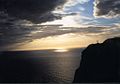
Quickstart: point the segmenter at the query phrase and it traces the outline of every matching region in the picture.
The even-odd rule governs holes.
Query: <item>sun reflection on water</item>
[[[64,52],[68,52],[70,50],[66,49],[57,49],[53,51],[56,52],[62,52],[60,53]]]

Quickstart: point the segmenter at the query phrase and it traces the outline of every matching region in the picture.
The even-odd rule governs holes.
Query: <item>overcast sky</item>
[[[0,0],[0,44],[1,48],[0,49],[1,51],[6,50],[13,50],[17,49],[20,50],[41,49],[65,48],[79,47],[83,47],[88,45],[89,44],[96,42],[96,40],[100,40],[101,41],[110,37],[120,36],[120,0],[18,0]]]

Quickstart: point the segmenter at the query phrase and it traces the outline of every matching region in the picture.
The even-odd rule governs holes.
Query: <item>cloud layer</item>
[[[53,9],[54,11],[58,6],[58,9],[62,7],[66,1],[70,1],[70,0],[0,0],[0,50],[5,50],[14,47],[13,45],[23,44],[27,42],[31,42],[32,40],[44,38],[51,36],[51,37],[53,36],[65,34],[74,33],[84,34],[90,36],[101,35],[106,36],[104,35],[109,35],[113,36],[115,35],[119,35],[120,29],[119,23],[116,25],[112,27],[107,27],[101,26],[99,27],[95,26],[95,24],[90,27],[81,28],[71,27],[62,27],[58,25],[55,26],[51,25],[41,25],[42,22],[53,21],[51,20],[60,19],[63,17],[70,16],[76,16],[76,13],[53,13]],[[120,9],[120,4],[119,0],[96,0],[95,5],[95,16],[102,16],[113,17],[114,14],[116,16],[120,14],[120,10],[116,11],[118,9]],[[80,19],[84,20],[85,18],[85,21],[83,21],[85,25],[90,24],[86,21],[87,19],[90,23],[92,18],[80,17],[78,22],[82,21]],[[72,24],[74,21],[72,23],[72,18],[68,19],[65,19],[66,25],[69,21],[69,24]],[[80,2],[78,1],[80,0],[76,0],[77,1],[80,3],[84,3],[90,1],[88,0],[81,0]],[[75,3],[74,0],[71,0],[71,2],[74,2],[76,5],[76,1]],[[112,15],[110,11],[114,12],[113,13],[113,15]],[[70,6],[70,3],[67,5]],[[94,23],[93,21],[92,23]],[[79,24],[81,24],[80,22]],[[71,20],[71,23],[70,22]]]
[[[8,14],[9,16],[14,17],[18,19],[24,19],[29,20],[33,22],[43,22],[47,21],[51,20],[50,21],[61,17],[56,16],[50,12],[53,11],[56,7],[61,6],[67,1],[65,0],[0,0],[0,11],[2,11]]]
[[[60,19],[61,17],[61,15],[56,15],[51,12],[57,8],[57,7],[62,8],[62,7],[66,1],[67,0],[0,0],[0,45],[1,49],[17,43],[23,43],[27,41],[30,41],[31,37],[28,35],[32,32],[34,32],[34,28],[32,27],[29,28],[25,26],[22,25],[30,22],[35,23],[35,24],[44,22],[49,21],[55,20],[56,19]]]
[[[6,15],[0,17],[3,19],[0,19],[0,44],[1,50],[12,49],[11,45],[12,46],[15,45],[20,45],[25,44],[32,41],[36,39],[40,39],[45,38],[50,36],[51,37],[59,35],[67,34],[72,33],[77,34],[75,33],[82,35],[82,34],[90,36],[101,35],[101,36],[110,35],[114,36],[115,35],[119,35],[120,30],[119,25],[120,24],[118,24],[113,27],[103,27],[105,26],[98,27],[94,26],[90,27],[61,27],[61,25],[43,25],[31,23],[30,21],[24,20],[25,21],[21,20],[17,20]]]
[[[100,16],[109,17],[107,18],[111,17],[109,18],[114,17],[115,17],[120,15],[120,0],[95,0],[94,5],[95,5],[94,8],[94,15],[99,17]]]

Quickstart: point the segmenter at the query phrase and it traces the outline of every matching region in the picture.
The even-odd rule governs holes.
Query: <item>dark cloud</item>
[[[39,39],[44,38],[49,36],[53,36],[65,34],[72,33],[93,33],[95,32],[98,33],[103,31],[101,30],[105,28],[101,28],[97,29],[99,28],[96,29],[91,27],[92,28],[73,28],[59,27],[62,25],[43,25],[31,23],[30,21],[24,20],[20,20],[13,18],[9,17],[8,15],[3,12],[1,12],[0,19],[0,48],[1,50],[5,49],[9,49],[10,46],[17,44],[17,45],[19,44],[23,44],[27,42],[31,41],[35,39]]]
[[[14,17],[18,19],[24,19],[29,20],[33,22],[43,22],[47,21],[51,20],[50,21],[61,17],[59,15],[59,17],[54,15],[54,14],[51,13],[51,11],[52,11],[57,7],[62,5],[67,1],[65,0],[0,0],[0,11],[2,11],[9,15],[10,17]]]
[[[3,49],[7,47],[11,46],[15,44],[24,43],[30,41],[31,41],[31,32],[37,31],[37,28],[34,28],[34,26],[30,27],[28,27],[22,24],[27,24],[28,22],[32,22],[35,26],[38,22],[40,25],[40,23],[57,19],[59,19],[62,17],[59,15],[53,14],[52,11],[55,10],[58,6],[60,9],[60,5],[62,7],[66,1],[67,0],[0,0],[0,49]]]
[[[94,15],[97,16],[102,16],[111,17],[115,17],[120,15],[120,0],[95,0],[95,1],[94,5],[95,3],[94,10]]]
[[[108,31],[103,29],[108,29],[110,28],[102,27],[96,27],[78,28],[68,28],[56,26],[45,25],[35,24],[38,23],[49,21],[56,19],[60,19],[62,17],[60,16],[73,15],[76,13],[64,14],[54,14],[50,11],[52,11],[58,6],[62,6],[66,0],[0,0],[0,50],[2,50],[11,49],[16,43],[16,45],[20,44],[20,45],[33,40],[35,39],[39,39],[44,38],[49,36],[53,36],[65,34],[72,33],[84,33],[88,34],[93,33],[100,34],[103,32]],[[113,28],[112,32],[114,30]]]
[[[0,17],[3,19],[0,19],[0,50],[7,50],[11,49],[16,46],[15,45],[19,46],[17,45],[22,45],[32,41],[36,39],[46,38],[47,37],[52,36],[50,37],[64,34],[75,33],[77,33],[86,35],[90,36],[95,35],[106,35],[106,32],[115,32],[111,34],[113,35],[114,34],[119,34],[120,28],[119,30],[118,26],[112,27],[114,28],[108,27],[94,27],[96,26],[91,27],[81,28],[65,27],[61,27],[61,25],[46,25],[34,24],[28,21],[24,20],[25,21],[21,20],[17,20],[6,15]],[[117,28],[117,32],[116,30]],[[108,33],[110,34],[112,33]]]

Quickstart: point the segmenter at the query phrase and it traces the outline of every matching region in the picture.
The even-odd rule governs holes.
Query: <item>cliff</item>
[[[114,38],[112,38],[107,40],[102,43],[93,44],[88,46],[82,53],[82,59],[80,65],[80,67],[76,70],[74,80],[73,82],[76,83],[107,83],[116,82],[120,82],[120,64],[119,66],[120,62],[119,63],[120,59],[120,38],[118,37]]]

